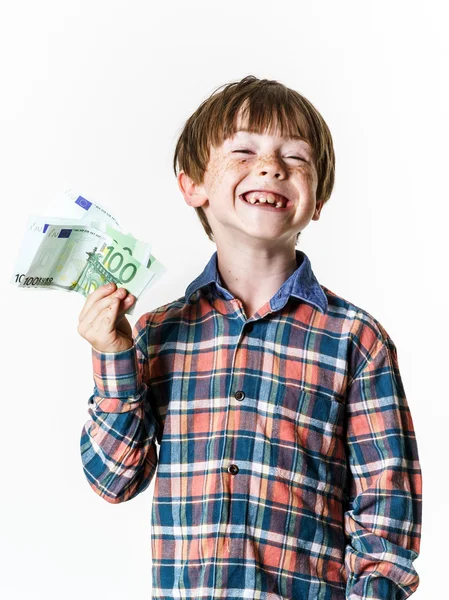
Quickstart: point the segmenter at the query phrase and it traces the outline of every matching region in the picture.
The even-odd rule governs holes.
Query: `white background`
[[[1,297],[2,321],[1,367],[2,371],[0,530],[0,597],[10,600],[149,599],[151,586],[150,516],[153,487],[128,503],[112,506],[95,495],[84,478],[79,451],[80,431],[87,418],[87,401],[93,389],[90,346],[77,332],[78,315],[85,301],[81,295],[18,289],[9,284],[28,213],[40,212],[69,185],[85,196],[105,205],[135,237],[152,242],[153,252],[169,270],[138,304],[131,323],[145,312],[182,296],[188,284],[201,272],[214,250],[194,212],[182,198],[172,168],[173,147],[185,120],[217,86],[249,75],[277,80],[305,95],[320,111],[332,132],[336,154],[336,188],[319,221],[312,221],[301,236],[300,248],[305,251],[320,282],[366,310],[381,322],[397,345],[400,367],[416,431],[423,476],[424,503],[421,554],[415,564],[422,581],[415,599],[443,598],[446,586],[448,525],[447,521],[448,359],[447,232],[448,48],[444,2],[362,2],[172,1],[166,3],[102,1],[17,1],[2,5],[0,17],[1,94],[0,98],[2,221]]]

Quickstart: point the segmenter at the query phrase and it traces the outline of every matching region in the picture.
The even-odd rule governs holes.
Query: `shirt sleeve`
[[[347,600],[401,600],[410,596],[419,586],[419,577],[413,565],[420,552],[422,505],[422,478],[413,423],[399,371],[396,347],[387,334],[385,339],[378,343],[373,353],[369,353],[365,365],[349,385],[347,399],[347,451],[348,459],[347,504],[344,516],[344,527],[346,536],[345,563],[347,578],[346,596]]]
[[[93,393],[88,402],[88,411],[90,418],[83,427],[80,444],[82,462],[85,475],[92,489],[101,497],[111,503],[124,502],[134,497],[149,486],[156,470],[158,459],[156,445],[159,423],[149,397],[149,381],[147,347],[146,341],[147,321],[144,314],[133,329],[134,344],[130,349],[115,353],[100,352],[92,347],[93,380],[95,384]]]

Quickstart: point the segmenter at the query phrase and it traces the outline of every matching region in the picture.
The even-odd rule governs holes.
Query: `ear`
[[[324,200],[317,200],[316,203],[316,207],[312,220],[319,220],[321,211],[324,204]]]
[[[206,203],[208,199],[205,193],[203,185],[195,184],[191,178],[182,170],[181,170],[177,176],[177,180],[179,188],[183,195],[185,200],[188,205],[193,207],[197,207],[201,206]]]

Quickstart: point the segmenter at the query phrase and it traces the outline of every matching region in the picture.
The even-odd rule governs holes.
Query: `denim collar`
[[[285,304],[289,297],[292,296],[311,304],[318,308],[322,313],[326,312],[328,303],[327,298],[312,270],[310,261],[306,254],[301,250],[295,249],[298,268],[292,274],[282,285],[278,291],[270,301],[272,310],[276,310]],[[217,251],[215,251],[201,274],[189,284],[185,292],[185,299],[188,304],[192,304],[192,296],[200,289],[209,287],[210,291],[214,294],[229,300],[235,297],[223,286],[217,266]]]

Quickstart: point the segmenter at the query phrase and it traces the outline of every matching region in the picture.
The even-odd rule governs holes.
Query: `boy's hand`
[[[132,329],[124,313],[130,308],[135,301],[135,297],[123,288],[118,288],[112,283],[100,287],[88,296],[79,317],[78,333],[91,344],[94,349],[101,352],[119,352],[133,347]]]

